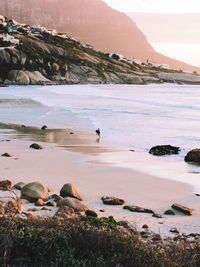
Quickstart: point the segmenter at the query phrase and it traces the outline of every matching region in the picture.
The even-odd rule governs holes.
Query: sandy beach
[[[44,131],[34,128],[25,128],[23,129],[19,126],[11,126],[1,125],[0,138],[0,150],[1,154],[6,152],[10,154],[10,158],[0,157],[0,175],[1,179],[9,179],[15,183],[21,181],[25,183],[38,181],[49,187],[52,193],[59,193],[62,186],[66,183],[70,183],[75,184],[82,196],[86,205],[97,212],[101,216],[113,216],[118,220],[126,220],[136,227],[140,230],[143,224],[147,224],[151,230],[166,236],[174,235],[169,232],[170,228],[175,227],[182,233],[200,233],[199,219],[200,215],[199,198],[194,195],[193,189],[190,185],[149,175],[125,168],[120,168],[107,163],[103,161],[104,155],[116,153],[125,153],[125,149],[114,147],[109,147],[99,142],[95,133],[89,133],[70,130],[50,130]],[[170,208],[173,203],[178,203],[190,207],[194,209],[192,216],[186,216],[178,213],[174,216],[165,216],[161,219],[153,218],[151,214],[146,214],[134,213],[123,209],[122,206],[110,206],[102,204],[101,196],[111,196],[124,199],[126,205],[136,205],[147,208],[153,209],[156,213],[163,214],[163,212]],[[38,151],[29,148],[30,144],[37,141],[44,148]],[[127,160],[133,152],[127,151]],[[99,212],[100,209],[106,210],[103,213]]]

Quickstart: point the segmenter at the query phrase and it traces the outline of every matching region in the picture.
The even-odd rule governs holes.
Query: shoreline
[[[52,193],[58,193],[62,186],[66,183],[71,183],[75,185],[83,196],[84,202],[88,207],[94,210],[101,216],[113,216],[118,220],[126,220],[139,229],[141,228],[143,224],[147,224],[152,231],[168,236],[170,228],[175,227],[181,232],[187,233],[196,232],[200,233],[200,226],[197,224],[200,216],[200,210],[198,206],[198,198],[194,194],[191,186],[180,182],[165,179],[128,169],[117,167],[99,160],[106,153],[120,153],[120,149],[109,147],[105,147],[96,141],[96,135],[92,133],[87,133],[70,130],[52,130],[42,131],[36,128],[27,127],[19,134],[5,130],[0,130],[1,142],[0,141],[1,154],[6,152],[11,154],[12,158],[0,158],[1,162],[1,166],[0,175],[1,179],[9,179],[14,182],[29,182],[38,181],[49,187]],[[173,203],[178,203],[195,209],[193,216],[184,216],[179,213],[175,216],[165,216],[161,219],[155,218],[148,214],[134,213],[123,209],[122,206],[110,206],[102,204],[101,196],[110,196],[124,199],[126,205],[137,205],[145,208],[149,208],[160,214],[169,209]],[[36,141],[45,148],[40,151],[34,151],[29,148],[29,144]],[[12,138],[10,142],[3,142],[8,139]],[[106,211],[102,213],[98,211],[102,209]]]

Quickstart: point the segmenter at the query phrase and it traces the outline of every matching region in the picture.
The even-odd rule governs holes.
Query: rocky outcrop
[[[199,75],[195,75],[191,73],[182,73],[184,72],[179,73],[175,73],[171,72],[171,73],[164,72],[160,72],[156,74],[159,79],[164,81],[165,82],[179,83],[188,84],[199,84],[200,82],[200,77]]]
[[[48,190],[45,186],[38,182],[31,182],[33,183],[29,183],[24,186],[21,191],[21,198],[29,200],[31,202],[35,202],[39,199],[45,200],[44,201],[48,199]]]
[[[200,149],[194,149],[190,151],[189,151],[185,157],[185,161],[190,163],[194,163],[199,165],[200,163]]]
[[[34,72],[27,71],[15,70],[11,70],[8,75],[9,80],[14,83],[21,85],[29,85],[46,84],[50,83],[50,80],[49,80],[42,75],[39,71],[32,71]]]
[[[157,156],[170,155],[174,154],[178,154],[180,150],[180,148],[178,147],[173,146],[169,145],[158,145],[160,146],[155,146],[150,149],[149,153],[154,155]]]

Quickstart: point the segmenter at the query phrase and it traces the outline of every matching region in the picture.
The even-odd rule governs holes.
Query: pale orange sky
[[[157,13],[187,13],[200,12],[200,1],[198,0],[103,0],[106,2],[111,6],[119,10],[126,12],[138,12]]]

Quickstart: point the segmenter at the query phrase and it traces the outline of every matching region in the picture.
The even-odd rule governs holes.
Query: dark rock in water
[[[73,135],[75,133],[71,132],[70,131],[70,135]]]
[[[109,205],[122,205],[126,202],[122,199],[121,199],[113,197],[103,197],[101,198],[104,204]]]
[[[174,209],[179,211],[185,214],[186,215],[192,215],[192,213],[193,209],[191,208],[186,207],[179,204],[173,204],[171,207]]]
[[[21,182],[16,183],[13,187],[13,188],[18,190],[22,190],[22,189],[25,185],[25,183]]]
[[[133,149],[128,150],[131,152],[135,152],[135,150]]]
[[[160,214],[155,213],[151,216],[153,217],[158,218],[162,218],[164,217]]]
[[[98,210],[101,212],[105,212],[105,210],[103,209]]]
[[[45,125],[41,127],[41,130],[46,130],[48,127]]]
[[[172,233],[179,234],[179,230],[178,232],[177,228],[171,228],[170,231]]]
[[[93,217],[97,218],[98,216],[96,212],[92,210],[87,210],[85,213],[87,217]]]
[[[132,212],[149,213],[154,214],[154,211],[150,209],[143,208],[138,206],[130,205],[132,206],[124,206],[123,209],[127,209]]]
[[[194,149],[190,151],[189,151],[185,157],[185,161],[188,162],[199,164],[200,164],[200,149]]]
[[[42,146],[36,143],[32,143],[34,144],[30,145],[30,149],[31,148],[38,150],[42,149]]]
[[[180,150],[180,148],[178,147],[173,146],[169,145],[157,145],[159,146],[155,146],[150,149],[149,153],[154,155],[157,156],[170,155],[174,154],[178,154]]]
[[[175,212],[173,210],[169,209],[170,210],[167,210],[163,213],[166,215],[175,215]]]
[[[7,153],[5,153],[0,156],[4,157],[11,157],[11,155]]]
[[[200,194],[198,193],[194,194],[197,196],[200,196]]]
[[[9,180],[4,180],[0,181],[0,190],[7,191],[11,191],[12,189],[12,182]]]

